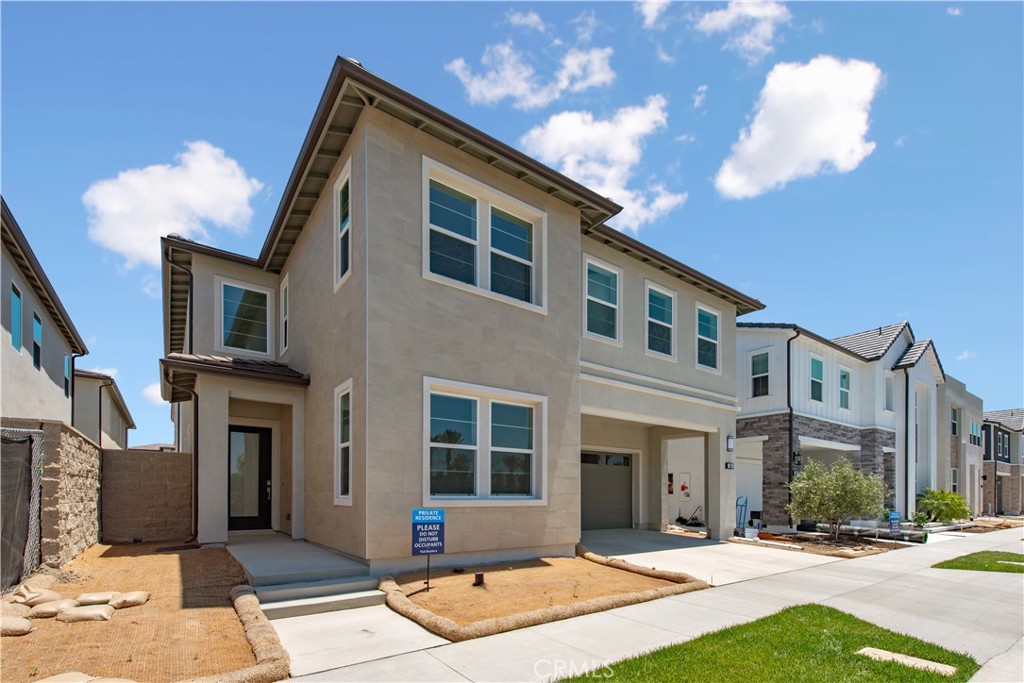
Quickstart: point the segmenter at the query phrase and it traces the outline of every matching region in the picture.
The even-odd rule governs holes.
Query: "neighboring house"
[[[944,383],[938,387],[937,416],[937,455],[938,459],[936,488],[956,492],[964,497],[975,514],[983,513],[981,490],[982,480],[982,463],[984,451],[982,426],[983,420],[983,400],[969,392],[964,383],[947,374]]]
[[[161,361],[163,396],[172,402],[178,448],[196,454],[199,474],[198,534],[200,542],[226,542],[232,529],[273,528],[368,561],[374,573],[412,565],[410,511],[422,507],[446,508],[447,562],[572,553],[582,528],[629,527],[660,529],[678,516],[676,492],[684,473],[705,492],[704,512],[713,538],[729,534],[733,526],[735,490],[729,445],[735,432],[735,318],[763,304],[604,225],[620,206],[341,58],[336,62],[259,257],[240,256],[172,236],[163,241],[165,356]],[[699,451],[699,462],[686,472],[670,452],[677,441]]]
[[[72,418],[73,372],[75,358],[87,354],[87,348],[6,202],[0,197],[0,223],[2,227],[2,261],[0,265],[0,322],[3,336],[0,340],[3,392],[0,401],[0,416],[6,418],[59,421],[70,425]]]
[[[737,390],[741,409],[737,419],[738,453],[738,494],[748,496],[751,508],[769,525],[788,525],[788,485],[805,461],[811,458],[828,464],[847,456],[860,471],[882,475],[893,494],[885,503],[908,518],[914,514],[916,493],[937,486],[937,387],[944,382],[944,372],[931,340],[916,341],[910,325],[904,322],[830,340],[793,323],[738,323],[737,328]]]
[[[100,372],[76,369],[75,376],[74,426],[102,448],[109,449],[127,449],[128,439],[128,430],[136,427],[125,401],[113,377]]]
[[[1022,513],[1024,494],[1024,467],[1021,460],[1024,455],[1024,409],[1019,408],[1010,410],[986,411],[982,427],[984,439],[983,513],[1017,515]]]

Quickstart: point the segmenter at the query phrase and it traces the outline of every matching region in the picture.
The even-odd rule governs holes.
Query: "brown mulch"
[[[3,638],[0,666],[4,683],[36,680],[67,671],[79,671],[95,676],[126,678],[138,681],[171,681],[221,674],[254,665],[257,661],[231,601],[231,588],[246,582],[242,570],[225,549],[215,548],[158,553],[154,549],[170,545],[164,542],[116,546],[94,545],[65,567],[64,582],[56,582],[51,588],[69,599],[83,592],[146,590],[152,595],[145,605],[117,610],[108,622],[61,623],[53,619],[33,619],[36,630],[26,636]]]
[[[867,556],[910,547],[906,544],[847,535],[840,535],[838,542],[826,535],[803,534],[776,534],[763,531],[759,533],[759,539],[800,545],[803,552],[826,556],[850,558]]]

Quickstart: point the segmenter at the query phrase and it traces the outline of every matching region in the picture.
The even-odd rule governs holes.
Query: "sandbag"
[[[71,671],[58,674],[37,681],[36,683],[88,683],[97,679],[95,677],[78,671]]]
[[[44,618],[53,618],[61,611],[65,609],[80,606],[76,600],[68,599],[64,599],[51,602],[42,603],[31,608],[28,617],[29,619]]]
[[[56,620],[69,623],[87,621],[108,621],[113,613],[115,608],[105,605],[90,605],[88,606],[71,607],[63,610],[57,614]]]
[[[32,608],[31,608],[24,604],[2,601],[4,602],[0,602],[0,614],[7,616],[15,616],[27,618]]]
[[[145,591],[131,591],[117,594],[110,600],[108,604],[116,609],[120,609],[142,605],[146,603],[150,597],[150,593]]]
[[[34,628],[29,620],[21,617],[3,615],[5,616],[0,616],[0,635],[5,636],[21,636],[31,632]]]
[[[119,593],[111,591],[105,591],[103,592],[92,592],[79,594],[76,599],[81,606],[98,605],[107,604]]]
[[[47,602],[51,602],[63,599],[63,596],[55,591],[44,589],[36,589],[24,584],[17,589],[14,595],[13,602],[27,605],[33,607],[39,604]]]

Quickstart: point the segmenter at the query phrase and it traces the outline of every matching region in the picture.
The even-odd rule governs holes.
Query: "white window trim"
[[[333,460],[334,466],[332,484],[333,501],[336,506],[352,506],[353,466],[353,459],[352,437],[355,421],[352,417],[354,410],[354,404],[352,390],[353,383],[351,378],[334,389],[334,456]],[[341,444],[340,400],[346,393],[349,397],[349,409],[350,413],[349,428],[349,441],[346,442],[349,449],[349,494],[342,496],[339,492],[339,479],[342,442]]]
[[[582,333],[584,337],[607,344],[621,348],[623,344],[622,325],[623,273],[622,269],[612,264],[584,252],[582,275]],[[616,313],[616,327],[614,339],[590,332],[587,323],[587,302],[591,299],[588,289],[588,267],[591,263],[603,269],[616,274],[616,302],[614,306]],[[594,300],[606,306],[612,306],[607,302],[595,298]]]
[[[951,491],[955,493],[959,493],[959,489],[958,468],[950,468],[950,481]]]
[[[721,347],[723,342],[722,315],[720,310],[699,302],[695,302],[694,325],[694,352],[695,368],[701,371],[717,375],[722,375],[722,351]],[[717,324],[718,340],[711,340],[710,338],[702,337],[699,330],[699,315],[701,310],[716,316]],[[699,342],[700,338],[716,344],[716,368],[712,368],[704,365],[699,362]]]
[[[286,273],[281,283],[279,290],[279,303],[280,321],[279,325],[280,331],[280,354],[282,355],[288,351],[289,347],[288,333],[290,332],[290,325],[287,325],[290,315],[290,300],[289,277]]]
[[[839,378],[837,390],[838,390],[838,405],[840,410],[846,412],[852,412],[853,400],[852,392],[853,378],[853,372],[851,368],[839,364]],[[842,405],[842,394],[844,390],[842,387],[842,375],[843,371],[847,373],[849,377],[849,389],[846,389],[848,407],[844,408]]]
[[[896,395],[895,374],[887,371],[883,374],[882,391],[882,408],[884,413],[894,414],[895,410],[895,399]],[[892,407],[886,407],[886,384],[891,381],[893,388],[892,395]]]
[[[489,387],[425,376],[423,386],[423,415],[422,498],[424,506],[463,507],[526,507],[547,505],[548,423],[547,396]],[[430,394],[440,394],[478,399],[477,430],[476,496],[432,496],[430,490]],[[503,496],[490,497],[490,446],[491,434],[490,405],[492,401],[503,403],[528,405],[534,408],[534,444],[531,471],[534,475],[534,496]]]
[[[677,350],[678,340],[677,327],[678,313],[676,304],[677,298],[675,292],[652,281],[645,279],[644,307],[645,315],[645,323],[643,332],[645,355],[677,363]],[[666,354],[649,349],[649,325],[653,322],[659,325],[666,326],[663,322],[651,318],[650,313],[650,290],[652,290],[670,298],[672,323],[668,326],[670,330],[670,342],[671,354]]]
[[[818,355],[810,352],[808,364],[808,378],[809,382],[807,386],[808,392],[808,400],[815,403],[826,404],[826,366],[824,357]],[[814,359],[820,361],[822,365],[822,377],[820,381],[822,386],[821,399],[814,399],[812,390],[813,382],[818,381],[813,378],[813,363]]]
[[[18,326],[19,334],[18,343],[14,344],[13,334],[11,337],[11,346],[16,349],[19,355],[23,352],[25,332],[24,325],[24,305],[25,301],[22,292],[22,288],[12,281],[11,286],[11,326],[12,332],[14,327],[14,315],[13,294],[17,293],[18,305]]]
[[[350,170],[351,158],[349,158],[344,165],[333,187],[333,218],[332,222],[333,230],[333,243],[334,263],[333,267],[334,279],[334,292],[338,291],[351,276],[353,269],[352,253],[353,249],[352,230],[353,221],[352,209],[354,204]],[[340,223],[340,191],[345,182],[349,182],[349,221],[342,234]],[[348,267],[344,275],[340,275],[340,252],[341,238],[343,234],[347,234],[349,246],[348,255]]]
[[[265,359],[273,359],[275,355],[276,325],[275,292],[269,288],[238,280],[215,276],[215,331],[214,346],[215,350],[230,354]],[[223,343],[223,297],[225,284],[266,294],[268,307],[267,316],[267,352],[263,353],[249,350],[226,346]]]
[[[424,155],[422,159],[422,275],[424,279],[485,297],[544,315],[548,314],[548,279],[547,212],[528,204]],[[534,226],[533,247],[534,251],[531,274],[532,280],[531,286],[534,302],[525,302],[490,290],[490,256],[493,251],[518,261],[514,256],[492,249],[490,237],[491,228],[490,211],[493,207],[530,223]],[[477,239],[473,240],[453,233],[430,223],[430,180],[442,183],[475,199],[477,215]],[[430,230],[436,230],[444,234],[475,245],[476,261],[476,286],[430,272]]]
[[[752,399],[758,399],[771,397],[773,384],[771,380],[771,368],[772,364],[771,357],[771,346],[748,351],[746,355],[746,364],[748,380],[747,387],[747,396]],[[752,362],[753,357],[762,354],[768,354],[768,371],[766,375],[768,378],[768,393],[764,395],[755,397],[753,394],[753,381],[755,377],[753,373]],[[757,375],[758,378],[763,375]]]

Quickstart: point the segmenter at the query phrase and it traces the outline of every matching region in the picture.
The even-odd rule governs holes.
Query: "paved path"
[[[822,564],[732,583],[709,590],[677,596],[460,643],[436,644],[431,635],[383,607],[368,608],[375,615],[340,612],[304,633],[302,650],[292,649],[285,620],[274,622],[293,657],[295,673],[317,671],[299,679],[316,681],[537,681],[603,667],[606,663],[693,638],[701,634],[760,618],[787,606],[815,602],[834,607],[879,625],[969,654],[984,665],[973,681],[1024,681],[1024,575],[931,569],[933,563],[979,550],[1022,551],[1022,529],[1012,529],[992,533],[943,537],[943,541],[871,557]],[[348,660],[333,666],[322,654],[348,642]],[[398,649],[381,646],[386,637],[403,643]],[[322,649],[312,639],[321,638]]]

